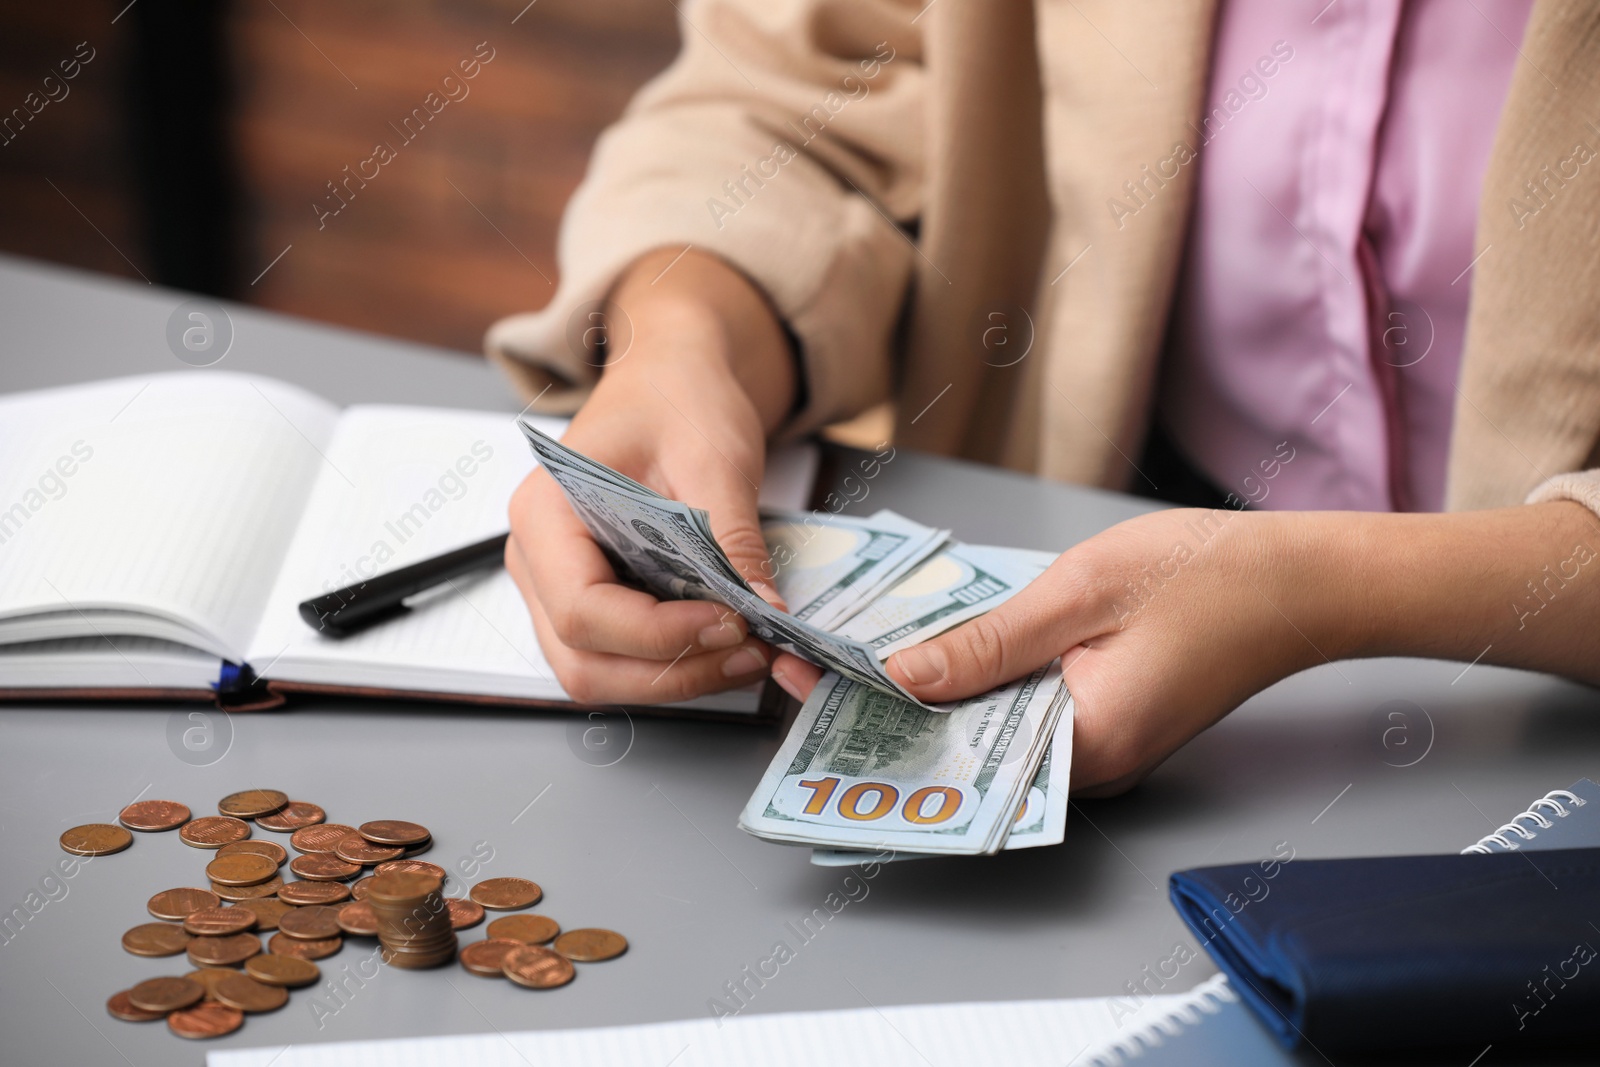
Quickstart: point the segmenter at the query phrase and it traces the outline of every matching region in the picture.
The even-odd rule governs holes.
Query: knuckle
[[[683,669],[679,668],[670,669],[653,685],[649,699],[651,703],[673,703],[693,699],[709,691],[701,679],[697,677],[693,671]]]
[[[580,606],[574,605],[566,605],[558,608],[547,605],[547,612],[551,626],[558,640],[568,648],[580,650],[589,650],[591,643],[591,631],[586,617]]]
[[[518,525],[531,521],[538,512],[536,501],[540,485],[539,471],[535,471],[520,482],[512,494],[508,509],[510,519],[513,524]]]
[[[717,539],[726,554],[746,573],[746,577],[764,577],[761,566],[768,558],[768,549],[764,539],[757,527],[742,524],[718,535]]]
[[[574,702],[581,704],[592,704],[600,702],[601,694],[588,672],[574,667],[564,669],[558,668],[556,673],[561,685]]]
[[[972,667],[982,674],[1002,673],[1008,661],[1008,653],[1012,640],[1009,625],[1003,616],[993,612],[976,618],[969,626],[968,639],[964,647]]]

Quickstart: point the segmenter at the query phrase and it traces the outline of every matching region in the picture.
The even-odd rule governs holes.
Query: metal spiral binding
[[[1518,840],[1532,840],[1540,830],[1548,829],[1555,824],[1539,809],[1543,808],[1557,818],[1565,818],[1573,808],[1584,806],[1588,802],[1569,790],[1557,789],[1552,791],[1493,833],[1482,838],[1476,843],[1462,850],[1461,854],[1492,854],[1491,844],[1499,845],[1501,851],[1513,851],[1519,848]],[[1522,824],[1525,819],[1536,824],[1533,830]],[[1567,806],[1563,806],[1561,799],[1567,801]]]
[[[1197,986],[1182,998],[1180,1003],[1152,1020],[1142,1028],[1113,1043],[1085,1061],[1088,1067],[1115,1067],[1142,1054],[1146,1050],[1158,1047],[1168,1038],[1179,1036],[1185,1027],[1199,1024],[1204,1016],[1216,1014],[1226,1004],[1235,1002],[1239,999],[1229,986],[1225,975],[1219,973]]]

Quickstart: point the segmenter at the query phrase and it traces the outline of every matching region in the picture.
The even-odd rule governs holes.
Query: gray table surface
[[[606,766],[583,745],[581,718],[448,707],[305,701],[289,712],[212,717],[211,728],[232,738],[197,758],[171,739],[195,723],[190,706],[0,707],[0,914],[25,912],[0,939],[0,1064],[199,1064],[207,1048],[462,1032],[603,1025],[705,1016],[717,998],[834,891],[855,898],[748,1001],[751,1012],[1115,994],[1188,938],[1165,898],[1166,875],[1191,865],[1260,859],[1284,841],[1301,857],[1457,851],[1547,791],[1600,771],[1600,719],[1595,692],[1543,676],[1430,661],[1384,660],[1317,668],[1272,687],[1194,741],[1127,797],[1075,805],[1064,846],[979,859],[922,861],[885,867],[871,880],[807,865],[805,851],[763,843],[736,830],[735,817],[781,740],[779,729],[615,717],[603,726],[627,754]],[[271,785],[325,806],[332,821],[415,818],[436,833],[431,859],[449,868],[488,854],[476,876],[525,875],[545,887],[544,911],[569,928],[596,924],[624,931],[633,946],[621,960],[581,968],[578,982],[540,995],[450,969],[355,980],[371,950],[354,941],[322,966],[344,988],[295,991],[288,1006],[207,1047],[180,1042],[160,1026],[117,1022],[103,1008],[109,995],[146,977],[188,970],[182,960],[141,960],[119,949],[120,933],[143,920],[150,893],[200,881],[206,857],[169,835],[139,835],[134,847],[52,883],[59,832],[81,822],[109,820],[136,795],[181,800],[203,814],[227,791]],[[184,295],[0,257],[0,392],[180,367],[164,340],[167,319]],[[236,340],[221,366],[291,379],[339,402],[380,400],[516,410],[517,401],[487,366],[452,354],[230,306]],[[1058,549],[1148,507],[1138,500],[902,453],[873,480],[861,508],[889,507],[973,541]],[[1409,709],[1408,748],[1381,744],[1383,710]],[[1184,990],[1213,973],[1203,958],[1184,967],[1168,991]]]

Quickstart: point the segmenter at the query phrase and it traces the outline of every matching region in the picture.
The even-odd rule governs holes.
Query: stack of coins
[[[454,959],[458,941],[451,924],[450,910],[441,893],[442,880],[431,873],[391,871],[374,875],[368,886],[365,901],[373,915],[384,962],[405,969],[419,969],[437,966]]]

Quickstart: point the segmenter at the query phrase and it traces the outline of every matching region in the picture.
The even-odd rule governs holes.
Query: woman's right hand
[[[705,510],[722,551],[759,594],[778,604],[757,511],[767,432],[788,413],[794,394],[795,372],[786,337],[764,297],[741,275],[716,258],[691,252],[660,274],[675,253],[664,251],[640,259],[612,294],[613,313],[624,311],[632,327],[632,344],[606,367],[594,391],[562,438],[567,445],[667,496]],[[542,468],[530,474],[513,496],[505,564],[528,606],[541,648],[563,688],[579,703],[666,703],[749,684],[770,672],[775,650],[750,637],[742,618],[724,605],[694,600],[662,601],[621,581],[552,478]]]

